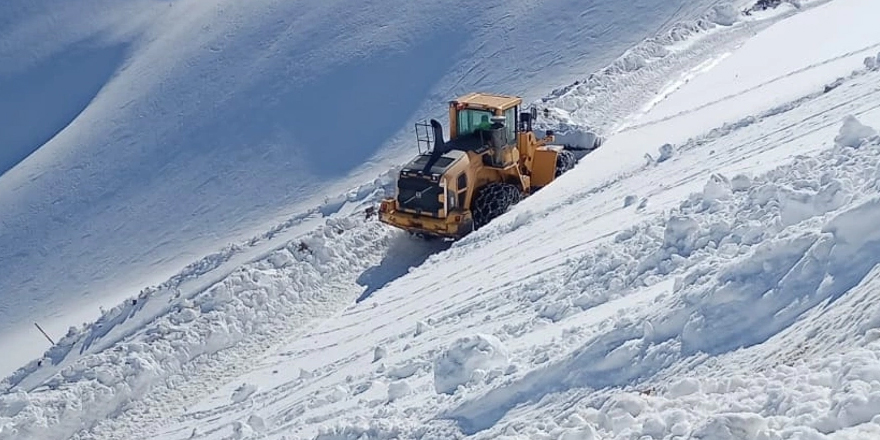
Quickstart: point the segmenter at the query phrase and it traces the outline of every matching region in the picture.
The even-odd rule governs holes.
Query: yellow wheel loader
[[[548,131],[538,140],[531,127],[537,116],[537,110],[521,111],[522,99],[515,96],[484,93],[471,93],[449,102],[449,137],[445,141],[441,124],[435,119],[415,125],[419,155],[402,167],[398,178],[396,196],[382,200],[378,214],[380,221],[423,237],[457,239],[481,227],[533,192],[547,185],[564,172],[572,168],[580,157],[599,146],[600,141],[585,147],[554,145],[554,132]]]

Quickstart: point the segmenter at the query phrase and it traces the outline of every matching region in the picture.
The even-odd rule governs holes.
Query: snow
[[[412,155],[412,122],[443,115],[446,100],[475,89],[518,94],[529,100],[613,61],[621,52],[646,37],[701,14],[713,0],[656,2],[641,0],[619,5],[585,5],[578,0],[490,1],[473,10],[450,0],[419,5],[403,0],[302,4],[273,0],[259,3],[219,0],[201,2],[136,0],[128,2],[39,0],[35,2],[6,2],[0,9],[0,117],[5,128],[0,132],[0,264],[3,268],[0,351],[19,354],[0,359],[0,372],[7,374],[48,347],[33,325],[36,321],[56,340],[69,328],[98,319],[100,313],[149,286],[161,284],[190,263],[229,245],[238,245],[298,215],[306,216],[317,206],[373,179]],[[315,228],[314,222],[276,237],[271,248]],[[251,249],[231,268],[262,256],[266,248]],[[333,215],[332,202],[320,214]]]
[[[388,389],[388,401],[391,402],[399,399],[406,396],[412,391],[409,385],[404,379],[403,380],[390,383]]]
[[[848,115],[845,119],[838,135],[834,140],[836,144],[853,148],[859,147],[863,142],[876,136],[877,132],[872,128],[862,124],[853,115]]]
[[[459,386],[468,384],[473,381],[478,381],[490,374],[502,373],[509,364],[508,353],[502,342],[493,335],[478,334],[473,336],[458,339],[435,360],[433,365],[434,387],[437,393],[454,394]]]
[[[393,190],[392,173],[330,198],[306,216],[297,213],[265,233],[199,260],[159,287],[148,288],[107,310],[96,322],[74,327],[50,350],[0,382],[0,439],[231,438],[301,439],[482,438],[519,439],[862,439],[880,437],[880,315],[875,306],[880,279],[880,137],[879,74],[852,50],[880,44],[880,36],[864,17],[880,16],[876,2],[839,0],[805,2],[734,18],[729,7],[713,8],[709,18],[660,31],[668,45],[644,41],[590,80],[559,89],[540,101],[551,114],[541,123],[570,132],[597,127],[607,140],[573,169],[490,224],[455,243],[423,242],[380,224],[363,212]],[[823,19],[855,29],[840,39],[828,38],[814,56],[788,56],[793,42],[810,42]],[[761,87],[715,81],[738,74]],[[739,88],[733,105],[712,104]],[[651,46],[658,57],[633,59]],[[760,61],[779,53],[780,67]]]

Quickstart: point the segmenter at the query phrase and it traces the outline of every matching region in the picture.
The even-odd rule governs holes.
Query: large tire
[[[473,208],[474,227],[477,229],[488,223],[493,219],[503,214],[508,211],[510,207],[521,201],[523,196],[521,191],[514,185],[503,183],[491,183],[480,189],[474,201]]]
[[[556,169],[555,176],[558,177],[564,173],[572,169],[577,164],[577,159],[575,155],[571,151],[563,150],[558,152],[557,156],[556,165]]]

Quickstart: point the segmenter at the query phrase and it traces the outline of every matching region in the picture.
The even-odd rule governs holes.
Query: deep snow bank
[[[263,339],[295,330],[305,322],[329,312],[339,303],[351,303],[356,295],[357,288],[328,286],[324,281],[331,278],[340,283],[350,278],[351,286],[357,269],[369,266],[384,245],[385,230],[364,225],[362,214],[330,221],[324,227],[302,239],[289,243],[260,260],[242,267],[220,282],[190,298],[171,292],[151,292],[108,311],[102,320],[90,327],[71,330],[39,363],[35,361],[3,382],[0,400],[0,439],[32,438],[63,439],[131,406],[156,387],[180,388],[184,383],[174,385],[177,379],[210,369],[218,352],[221,357],[240,356],[237,350],[258,350]],[[142,327],[131,327],[129,321],[157,306],[162,308],[156,319]],[[201,378],[188,379],[186,386],[197,386]],[[99,345],[107,345],[107,349],[90,350]]]
[[[627,438],[631,435],[667,436],[690,435],[702,438],[768,438],[788,432],[838,433],[844,439],[880,432],[877,426],[858,426],[871,421],[878,404],[868,383],[874,379],[872,369],[877,367],[876,320],[869,311],[847,312],[872,298],[880,256],[880,238],[874,229],[879,220],[880,139],[851,116],[844,117],[837,138],[850,138],[853,132],[866,133],[858,143],[837,144],[815,156],[796,156],[792,163],[757,176],[712,175],[703,188],[666,214],[618,233],[612,242],[584,254],[563,285],[551,285],[531,295],[556,299],[554,320],[575,319],[582,312],[608,301],[608,292],[629,296],[661,286],[666,277],[676,277],[669,293],[657,296],[649,306],[616,318],[571,354],[454,407],[445,416],[456,421],[464,432],[489,438],[502,433],[577,435],[584,430],[613,438]],[[558,416],[559,406],[586,399],[576,423],[554,423],[541,428],[524,427],[505,415],[526,405],[551,406]],[[778,404],[809,394],[820,400],[829,413],[814,407]],[[853,352],[806,358],[806,353],[837,352],[843,342],[857,345]],[[811,385],[788,391],[793,375]],[[815,329],[828,326],[846,326],[827,336]],[[725,370],[716,378],[705,378],[714,365]],[[772,339],[796,340],[801,346],[792,348]],[[761,375],[753,378],[741,370],[761,367]],[[742,353],[745,347],[758,352],[753,360]],[[775,359],[787,359],[784,365],[770,365]],[[680,375],[697,375],[698,379],[682,379]]]

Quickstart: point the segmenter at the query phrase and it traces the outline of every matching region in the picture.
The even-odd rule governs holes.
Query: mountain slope
[[[443,101],[476,87],[538,98],[550,88],[608,64],[630,46],[681,21],[701,14],[716,1],[628,2],[613,6],[566,0],[484,2],[476,9],[448,1],[416,5],[408,1],[315,3],[311,2],[153,1],[114,2],[95,0],[76,3],[45,0],[34,3],[13,2],[0,7],[0,115],[11,129],[0,132],[0,241],[4,308],[0,315],[0,350],[22,355],[0,361],[0,370],[6,372],[42,351],[42,337],[30,325],[37,320],[55,337],[71,326],[96,318],[99,306],[109,307],[146,286],[161,283],[186,264],[231,242],[239,242],[354,186],[366,183],[413,152],[409,128],[414,119],[441,114]]]
[[[652,72],[678,67],[682,81],[672,76],[667,100],[649,101],[639,114],[600,122],[618,130],[578,167],[495,222],[450,247],[424,244],[364,217],[362,209],[390,190],[394,180],[383,177],[346,195],[319,229],[270,246],[268,253],[215,278],[209,268],[226,254],[207,257],[170,282],[117,306],[92,325],[73,330],[41,359],[6,379],[0,402],[0,438],[464,438],[630,438],[639,436],[713,438],[863,438],[878,434],[873,384],[877,367],[877,315],[868,305],[875,295],[878,148],[880,124],[880,108],[876,103],[880,36],[870,32],[789,68],[791,75],[757,69],[770,53],[783,53],[833,16],[857,28],[880,11],[868,0],[808,3],[804,12],[785,9],[747,18],[637,72],[620,73],[619,81],[648,91],[658,86]],[[557,92],[545,102],[589,103],[596,84]],[[554,117],[576,126],[580,107],[554,108]],[[266,244],[298,219],[255,238],[246,246]],[[707,113],[727,115],[722,126],[700,127]],[[748,72],[750,86],[724,80],[735,72]],[[777,88],[801,91],[787,99],[767,92]],[[619,82],[605,87],[629,92]]]

